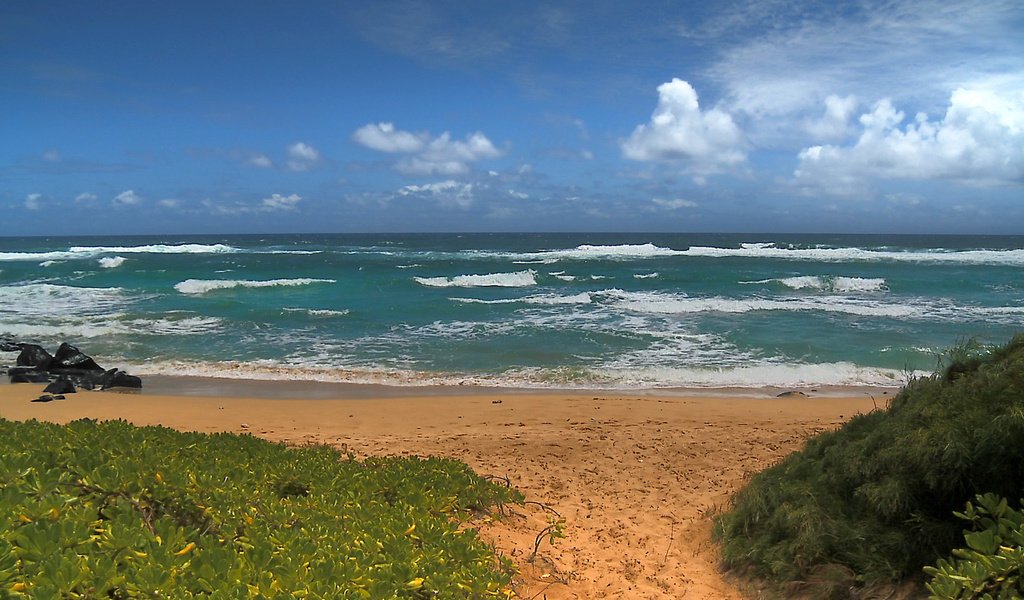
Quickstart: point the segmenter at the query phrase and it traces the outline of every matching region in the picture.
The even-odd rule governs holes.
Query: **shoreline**
[[[878,400],[894,395],[901,386],[843,385],[800,386],[647,387],[637,388],[565,387],[511,387],[474,385],[402,385],[285,379],[256,379],[185,375],[142,375],[143,385],[142,391],[120,392],[147,395],[195,397],[223,397],[292,400],[297,398],[310,399],[367,399],[481,395],[485,394],[504,395],[610,395],[632,395],[646,397],[771,398],[790,392],[816,398],[847,398],[859,396],[874,397]],[[0,386],[28,384],[10,384],[5,377],[0,377]]]
[[[137,425],[161,425],[183,430],[249,434],[285,444],[327,444],[361,458],[383,455],[445,456],[465,462],[478,473],[507,479],[531,501],[548,506],[566,519],[565,539],[542,543],[535,561],[528,561],[538,533],[550,523],[551,513],[533,504],[512,507],[505,519],[479,521],[480,535],[519,565],[518,595],[552,600],[635,597],[665,600],[672,598],[741,599],[743,594],[718,567],[710,520],[749,477],[800,448],[810,435],[837,427],[850,418],[888,404],[883,389],[874,395],[777,397],[764,387],[754,396],[717,396],[622,390],[555,391],[470,389],[382,391],[418,391],[418,395],[381,395],[379,389],[320,387],[323,395],[342,389],[352,396],[311,397],[296,393],[306,385],[282,381],[267,398],[236,396],[253,383],[217,387],[221,382],[204,382],[223,393],[200,396],[201,386],[178,395],[157,394],[163,384],[156,382],[135,393],[82,391],[49,403],[29,403],[42,391],[44,384],[0,384],[0,416],[7,419],[64,422],[79,418],[124,419]]]

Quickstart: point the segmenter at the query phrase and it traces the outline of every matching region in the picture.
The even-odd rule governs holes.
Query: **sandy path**
[[[858,412],[872,410],[872,400],[866,396],[847,398],[745,398],[546,394],[463,395],[364,399],[286,400],[81,393],[47,404],[28,403],[41,386],[0,385],[0,416],[10,419],[36,418],[61,422],[86,416],[99,419],[124,418],[137,424],[160,424],[186,430],[250,432],[268,439],[292,443],[323,442],[343,447],[360,455],[407,454],[451,456],[465,461],[479,473],[508,477],[529,499],[551,507],[566,519],[565,539],[541,543],[536,559],[527,563],[537,534],[553,516],[538,505],[517,506],[505,521],[482,525],[482,533],[521,566],[519,593],[523,598],[636,598],[641,599],[742,598],[717,569],[707,514],[722,506],[747,477],[800,447],[809,434],[836,426]]]

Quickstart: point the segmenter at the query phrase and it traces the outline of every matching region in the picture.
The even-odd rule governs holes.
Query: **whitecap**
[[[297,278],[295,279],[255,280],[207,280],[189,279],[175,284],[174,289],[181,293],[194,295],[207,293],[214,290],[229,289],[241,287],[246,288],[259,288],[287,286],[301,286],[319,283],[337,283],[331,279]]]
[[[416,282],[429,287],[522,287],[536,285],[535,271],[529,270],[520,272],[477,275],[461,275],[453,277],[413,277]]]
[[[103,257],[98,260],[99,265],[103,268],[115,268],[121,265],[125,262],[126,258],[119,256],[112,257]]]

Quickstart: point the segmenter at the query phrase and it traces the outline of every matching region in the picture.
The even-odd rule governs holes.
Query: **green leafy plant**
[[[932,598],[938,600],[1006,600],[1024,598],[1024,513],[1009,507],[1007,501],[992,494],[978,495],[973,503],[968,502],[964,511],[955,515],[971,524],[972,530],[964,532],[965,547],[953,549],[952,559],[940,559],[935,566],[928,566],[923,569],[932,579],[926,584]]]
[[[440,458],[372,458],[360,463],[327,447],[289,448],[245,435],[184,433],[157,427],[135,427],[123,422],[78,421],[65,425],[0,421],[0,598],[505,598],[511,594],[512,564],[494,553],[465,522],[476,514],[504,504],[524,502],[520,493],[477,476],[464,463]]]
[[[756,476],[733,498],[730,510],[716,518],[715,531],[721,543],[724,564],[785,585],[813,586],[822,572],[849,573],[844,585],[831,585],[827,596],[842,597],[859,588],[913,577],[959,544],[962,528],[952,513],[977,494],[989,493],[1014,498],[1024,495],[1024,343],[1020,334],[1003,347],[983,350],[974,346],[956,351],[951,363],[962,366],[932,376],[911,380],[886,409],[856,416],[837,431],[827,432],[809,440],[805,448]]]

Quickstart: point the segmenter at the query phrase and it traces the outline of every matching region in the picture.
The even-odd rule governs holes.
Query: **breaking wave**
[[[289,286],[301,286],[319,283],[337,283],[331,279],[297,278],[295,279],[255,280],[207,280],[189,279],[175,284],[174,289],[181,293],[194,295],[207,293],[216,290],[239,288],[259,288]]]

